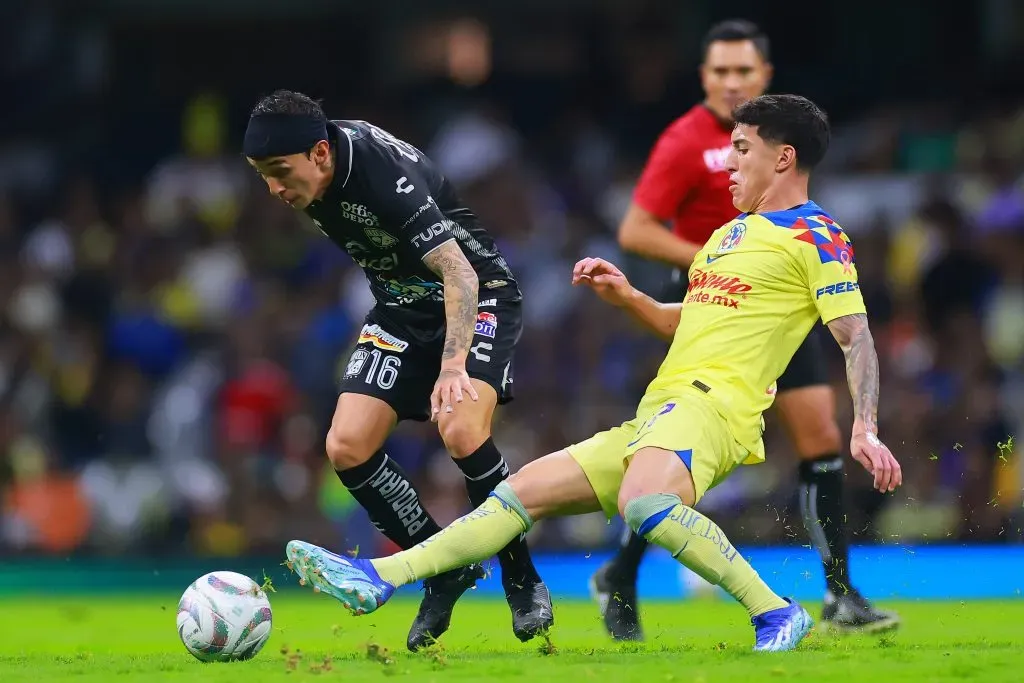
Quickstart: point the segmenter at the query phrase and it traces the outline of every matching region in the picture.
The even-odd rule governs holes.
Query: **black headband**
[[[254,159],[288,155],[307,152],[319,141],[328,140],[326,122],[321,118],[299,114],[282,114],[271,113],[254,115],[250,118],[243,142],[243,152],[244,156]]]

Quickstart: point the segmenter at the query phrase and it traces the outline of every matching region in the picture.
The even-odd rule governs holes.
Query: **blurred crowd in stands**
[[[336,397],[334,380],[370,302],[362,272],[303,218],[270,198],[234,148],[244,119],[234,121],[217,92],[199,93],[179,112],[180,145],[133,183],[108,183],[85,164],[68,171],[41,201],[23,201],[16,189],[0,196],[0,553],[279,554],[283,541],[298,536],[363,550],[386,546],[327,465],[323,442]],[[979,106],[969,118],[950,119],[936,105],[877,107],[836,127],[831,155],[812,193],[850,232],[882,366],[881,435],[904,465],[906,486],[892,496],[874,494],[858,467],[850,466],[848,514],[858,521],[856,542],[1021,542],[1023,466],[1014,437],[1024,424],[1024,108]],[[372,119],[433,155],[492,233],[523,284],[526,326],[516,365],[516,401],[499,411],[495,439],[514,467],[629,417],[666,348],[588,294],[569,287],[570,266],[584,254],[620,262],[639,286],[658,295],[669,270],[621,255],[614,234],[653,135],[640,139],[577,110],[552,113],[549,135],[524,135],[498,101],[476,100],[446,109],[427,126],[408,109]],[[742,544],[805,542],[794,504],[795,460],[769,414],[768,463],[743,470],[705,500],[732,538]],[[445,454],[433,425],[402,425],[387,448],[418,479],[434,516],[449,522],[468,508],[461,474]],[[620,527],[596,515],[541,524],[530,538],[536,547],[559,550],[606,546]],[[844,428],[851,419],[840,350],[830,354]],[[372,118],[379,108],[328,111],[329,115]]]

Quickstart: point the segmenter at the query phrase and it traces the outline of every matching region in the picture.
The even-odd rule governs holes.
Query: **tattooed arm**
[[[854,407],[855,416],[851,439],[851,456],[864,466],[873,477],[875,488],[882,492],[891,492],[902,484],[901,467],[888,448],[878,439],[877,414],[879,387],[878,361],[866,315],[862,313],[839,316],[828,323],[828,327],[842,348],[846,359],[847,376]]]
[[[423,257],[424,264],[443,279],[446,319],[446,335],[442,359],[442,368],[451,363],[457,363],[459,367],[463,366],[468,355],[474,333],[478,307],[478,292],[479,278],[455,240],[451,239],[437,247]]]
[[[462,403],[464,391],[475,402],[479,398],[466,371],[466,361],[475,331],[478,306],[478,276],[454,239],[450,239],[423,256],[423,261],[432,271],[441,276],[444,286],[446,321],[446,337],[442,355],[440,372],[430,399],[432,420],[436,421],[443,405],[446,414],[454,411],[453,404]]]
[[[828,327],[841,347],[845,356],[848,382],[853,402],[855,415],[854,432],[877,434],[877,411],[879,388],[878,361],[866,315],[861,313],[839,317],[829,322]]]

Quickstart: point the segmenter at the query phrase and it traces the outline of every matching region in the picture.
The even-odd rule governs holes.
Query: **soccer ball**
[[[272,625],[272,611],[266,594],[257,583],[247,576],[228,571],[217,571],[205,575],[193,582],[183,594],[178,606],[177,627],[181,641],[189,652],[202,662],[247,660],[255,656],[269,639]]]

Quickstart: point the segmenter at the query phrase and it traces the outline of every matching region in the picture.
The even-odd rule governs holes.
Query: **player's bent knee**
[[[619,490],[617,501],[618,510],[625,520],[625,508],[635,499],[658,494],[673,495],[686,505],[693,506],[696,501],[695,485],[689,469],[689,463],[676,453],[658,448],[643,448],[635,454],[626,472]]]
[[[626,514],[626,509],[632,501],[643,496],[644,494],[631,486],[628,490],[625,481],[619,492],[617,500],[617,506],[620,516],[629,524]]]
[[[629,521],[627,514],[627,509],[638,500],[646,499],[651,496],[668,495],[675,495],[659,489],[661,487],[640,487],[632,486],[628,488],[624,485],[620,490],[617,501],[617,506],[619,513],[631,528],[635,529]],[[679,496],[674,496],[677,500]]]
[[[649,494],[633,497],[626,501],[619,499],[620,513],[629,527],[639,535],[645,536],[674,509],[682,503],[678,495],[659,493],[657,494]]]
[[[325,445],[328,457],[334,469],[341,471],[357,466],[367,461],[376,449],[368,449],[365,439],[361,439],[354,432],[333,425],[328,432]]]
[[[520,517],[524,524],[527,532],[531,528],[536,518],[531,513],[522,501],[515,489],[508,480],[499,483],[491,494],[491,497],[498,499],[501,503]]]
[[[397,422],[397,416],[393,408],[381,399],[365,395],[343,392],[339,397],[331,425],[326,438],[325,449],[329,459],[336,470],[341,471],[363,464],[382,447],[388,435]]]
[[[475,424],[469,420],[454,418],[439,424],[439,433],[447,449],[453,458],[459,459],[467,457],[476,451],[490,436],[489,427]]]

